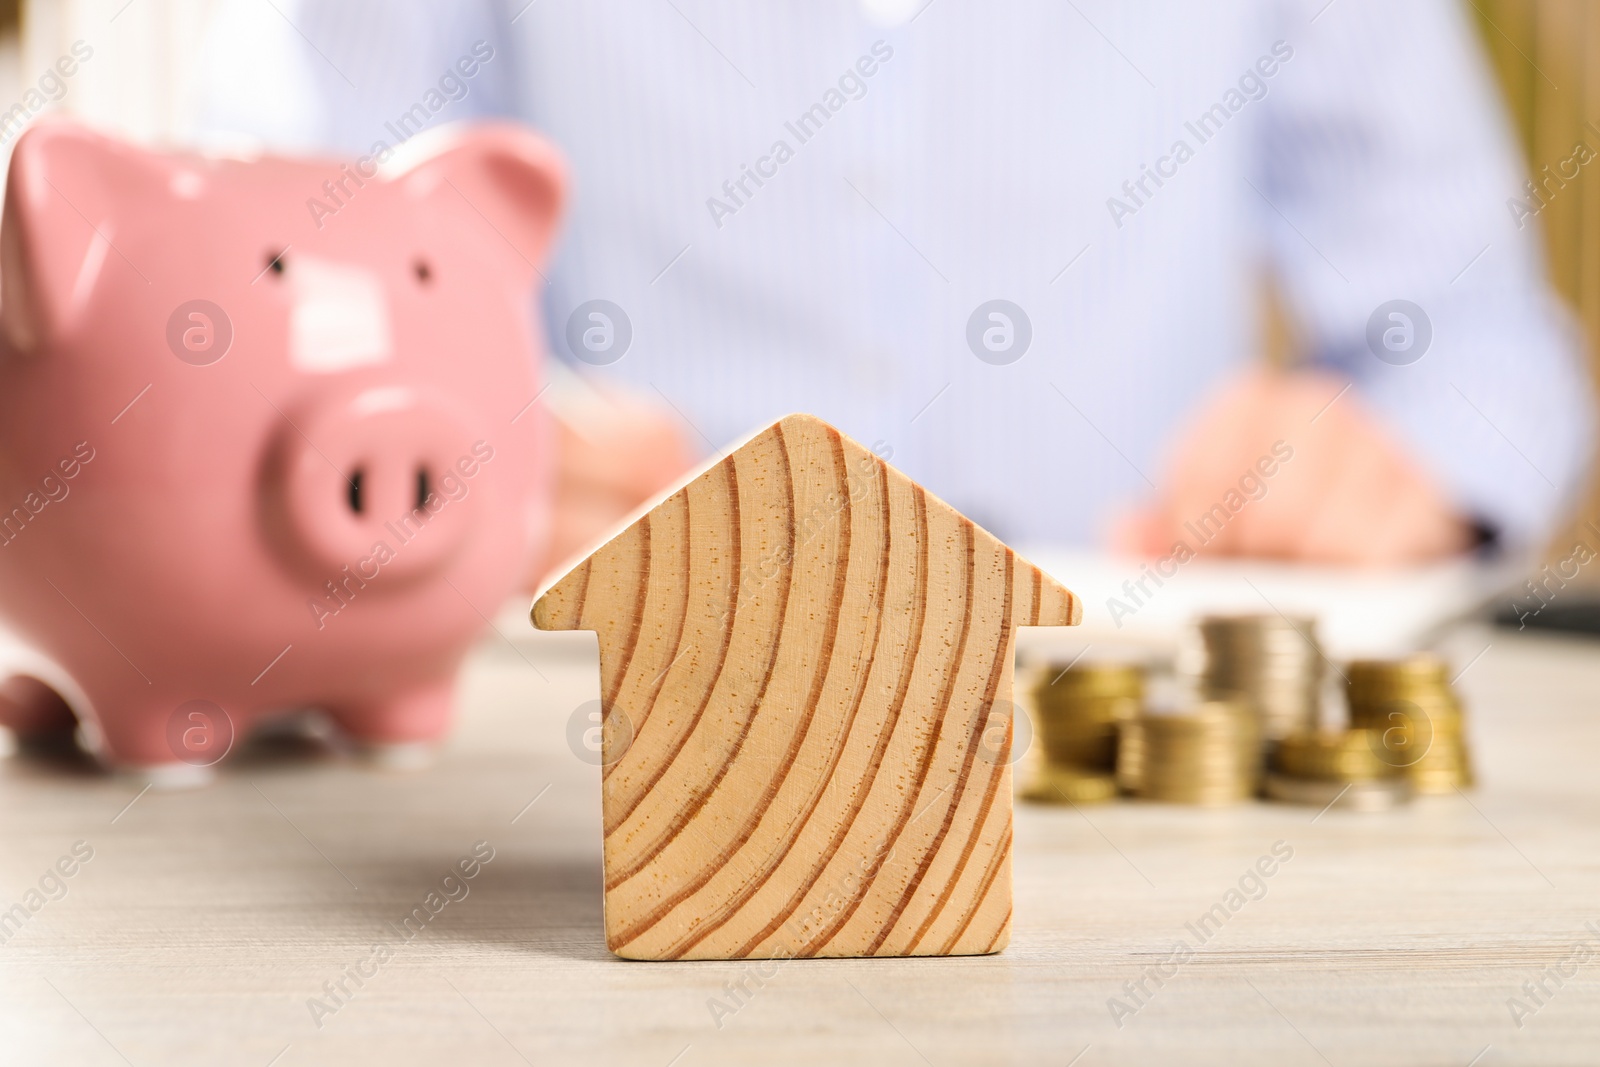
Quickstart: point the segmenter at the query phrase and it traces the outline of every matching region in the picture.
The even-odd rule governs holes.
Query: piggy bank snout
[[[458,417],[406,387],[374,388],[313,407],[284,438],[279,492],[288,534],[299,554],[336,583],[345,567],[367,582],[381,575],[392,581],[417,577],[439,569],[459,553],[472,528],[479,457],[469,431]]]

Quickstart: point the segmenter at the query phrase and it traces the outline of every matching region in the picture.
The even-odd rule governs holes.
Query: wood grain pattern
[[[995,952],[1007,944],[1011,909],[1009,721],[1015,627],[1076,624],[1082,609],[1071,593],[864,448],[815,418],[793,415],[767,428],[628,528],[553,585],[534,606],[534,624],[546,630],[591,629],[599,635],[604,734],[605,917],[608,946],[622,957],[645,959],[958,954]]]

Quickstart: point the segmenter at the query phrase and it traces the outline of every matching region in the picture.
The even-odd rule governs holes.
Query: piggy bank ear
[[[17,141],[11,160],[0,227],[0,324],[14,347],[26,353],[71,330],[102,272],[124,270],[136,285],[150,282],[118,249],[118,231],[166,194],[168,172],[162,158],[68,122],[46,121],[29,128]]]
[[[566,195],[566,167],[558,150],[547,140],[522,127],[507,122],[445,127],[407,142],[390,173],[412,199],[447,211],[446,218],[462,217],[493,228],[514,269],[521,269],[529,281],[544,265]]]

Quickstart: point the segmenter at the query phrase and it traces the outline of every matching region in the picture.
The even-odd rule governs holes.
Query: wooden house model
[[[978,954],[998,951],[1009,941],[1012,893],[1011,693],[1015,628],[1077,624],[1082,608],[1072,593],[862,446],[816,418],[795,414],[766,428],[698,474],[547,588],[533,606],[533,624],[544,630],[592,630],[598,635],[603,726],[604,908],[607,946],[622,957],[653,960]]]

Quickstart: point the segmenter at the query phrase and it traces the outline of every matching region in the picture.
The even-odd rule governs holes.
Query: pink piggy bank
[[[323,709],[350,739],[393,755],[436,743],[451,722],[454,679],[467,648],[526,574],[548,527],[549,438],[537,396],[541,336],[531,295],[564,197],[564,167],[550,144],[509,124],[449,129],[419,136],[382,161],[234,160],[155,154],[61,123],[24,133],[13,155],[0,238],[0,613],[38,665],[0,673],[0,720],[24,735],[71,726],[69,706],[105,762],[158,777],[211,764],[262,716],[311,707]]]

